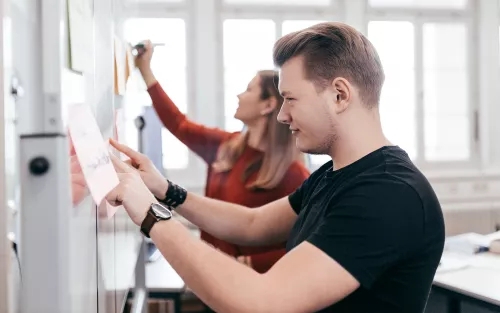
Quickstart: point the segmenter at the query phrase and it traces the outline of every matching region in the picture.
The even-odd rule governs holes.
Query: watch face
[[[155,203],[151,205],[151,208],[154,213],[158,218],[163,219],[168,219],[172,217],[172,215],[171,211],[167,208],[160,204]]]

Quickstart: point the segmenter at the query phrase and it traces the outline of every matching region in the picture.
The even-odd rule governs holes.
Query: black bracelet
[[[187,191],[183,188],[175,184],[168,180],[167,179],[168,184],[168,188],[164,199],[162,200],[157,198],[158,201],[166,205],[172,209],[173,209],[184,203],[185,200],[187,196]]]

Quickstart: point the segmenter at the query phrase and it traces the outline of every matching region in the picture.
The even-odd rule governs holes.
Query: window
[[[229,19],[224,21],[223,26],[223,51],[224,79],[225,127],[227,131],[240,131],[244,125],[233,117],[238,104],[237,95],[246,89],[249,82],[259,70],[270,69],[274,68],[272,57],[272,50],[276,38],[275,23],[271,20],[235,19]]]
[[[380,111],[382,124],[384,132],[390,141],[406,150],[410,157],[414,158],[417,152],[416,121],[415,116],[416,110],[415,99],[414,26],[411,22],[391,21],[378,21],[374,22],[370,22],[368,28],[368,37],[377,50],[384,68],[386,77],[381,96],[380,103]]]
[[[225,0],[225,3],[231,4],[258,5],[270,5],[303,6],[326,6],[330,4],[332,0]]]
[[[127,41],[134,44],[148,38],[154,43],[162,43],[166,46],[156,46],[151,66],[159,82],[182,112],[187,112],[186,51],[186,38],[185,23],[183,19],[167,18],[134,18],[126,21],[124,27],[124,33]],[[162,136],[163,162],[165,169],[183,169],[188,167],[188,149],[169,132],[164,131]],[[146,91],[146,87],[137,70],[128,81],[127,90],[127,102],[132,102],[128,107],[138,107],[151,105],[151,100]],[[134,142],[137,138],[126,138]],[[133,114],[132,119],[137,115]]]
[[[389,140],[405,149],[413,160],[418,156],[424,162],[443,162],[466,161],[471,159],[471,114],[469,97],[468,68],[467,30],[465,23],[423,23],[421,27],[422,45],[415,47],[415,27],[413,23],[402,21],[377,21],[369,23],[368,32],[369,37],[379,53],[386,75],[386,81],[381,94],[380,109],[383,129]],[[415,68],[416,56],[415,51],[419,52],[421,68]],[[416,86],[421,86],[421,90],[417,93]],[[416,81],[416,77],[420,77],[420,81]]]
[[[458,161],[470,159],[470,141],[469,98],[467,78],[467,60],[466,27],[462,24],[423,24],[423,54],[424,104],[424,125],[425,157],[426,161]]]
[[[418,8],[429,8],[431,9],[435,8],[442,9],[464,9],[467,4],[467,0],[369,0],[370,6],[377,7],[395,7]]]

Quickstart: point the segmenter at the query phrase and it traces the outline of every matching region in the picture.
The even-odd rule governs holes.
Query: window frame
[[[478,169],[499,164],[492,159],[498,149],[490,129],[493,117],[485,115],[490,111],[488,99],[498,99],[499,96],[490,92],[485,97],[478,93],[485,91],[480,82],[492,76],[485,68],[484,61],[476,59],[484,54],[485,44],[480,32],[492,26],[479,19],[485,17],[493,20],[491,10],[481,7],[493,7],[489,5],[480,5],[473,0],[469,0],[468,5],[465,9],[370,7],[368,0],[336,0],[328,6],[253,5],[243,4],[228,4],[220,0],[186,0],[176,3],[138,3],[133,0],[128,0],[121,8],[127,18],[183,18],[186,24],[187,66],[188,99],[187,108],[190,118],[209,126],[224,128],[225,124],[224,105],[224,87],[222,83],[224,78],[223,49],[223,20],[228,19],[272,19],[275,23],[277,36],[281,36],[283,20],[335,20],[348,23],[356,27],[366,34],[368,23],[373,20],[388,21],[409,21],[414,23],[420,42],[415,45],[416,49],[421,46],[421,34],[422,28],[418,26],[426,22],[450,22],[455,23],[459,20],[467,23],[468,38],[469,104],[471,131],[470,137],[471,157],[466,161],[423,161],[421,157],[414,162],[426,173],[453,176],[465,172],[477,172]],[[168,176],[187,187],[193,186],[197,188],[204,185],[207,166],[190,151],[187,170],[168,170]],[[421,116],[417,120],[419,141],[418,147],[423,147],[423,113],[420,109]],[[199,31],[208,27],[207,39],[200,38]],[[417,92],[417,107],[423,108],[423,99],[419,100]],[[203,55],[195,49],[204,46]],[[312,164],[310,168],[314,170],[319,164]],[[418,66],[420,75],[424,69]],[[424,152],[420,150],[419,155],[423,156]],[[417,91],[421,90],[421,86],[417,86]],[[209,23],[210,27],[202,25]],[[204,60],[210,60],[206,65]]]
[[[428,171],[462,169],[478,169],[480,165],[480,151],[478,125],[479,104],[476,100],[478,91],[478,67],[476,38],[475,34],[476,28],[472,1],[469,0],[467,7],[463,9],[442,9],[375,7],[370,7],[368,1],[366,0],[367,5],[366,22],[366,29],[371,21],[405,21],[413,23],[415,32],[415,80],[416,130],[417,154],[413,161],[417,166]],[[466,27],[467,69],[468,103],[469,123],[470,131],[469,142],[470,156],[467,160],[455,161],[429,161],[425,159],[424,109],[423,36],[423,26],[428,23],[444,24],[448,23],[455,24],[463,23]]]
[[[265,19],[272,20],[275,24],[275,28],[276,40],[282,36],[282,25],[285,20],[320,20],[343,21],[344,17],[343,13],[344,1],[340,0],[336,0],[332,2],[327,6],[305,6],[267,5],[235,4],[228,4],[221,0],[215,0],[220,10],[217,27],[217,38],[219,38],[218,52],[218,63],[220,64],[219,81],[224,81],[224,73],[223,38],[223,25],[225,20],[230,19],[250,20],[257,19]],[[224,93],[225,91],[224,84],[221,84],[219,95],[222,95],[218,102],[223,104],[218,112],[222,115],[222,120],[221,127],[225,128],[225,110]],[[314,163],[309,157],[310,162],[309,167],[314,170],[320,167],[324,163]]]
[[[184,0],[183,2],[165,3],[139,3],[125,2],[123,18],[119,26],[123,28],[125,21],[129,19],[154,18],[163,19],[170,19],[174,18],[184,20],[186,37],[186,102],[186,113],[191,118],[195,115],[197,110],[193,91],[195,88],[195,78],[196,68],[194,51],[197,43],[193,40],[194,28],[194,18],[192,13],[194,2],[191,0]],[[187,188],[197,188],[204,184],[206,167],[193,152],[188,149],[188,158],[187,167],[180,169],[163,167],[163,171],[170,179],[179,183]]]

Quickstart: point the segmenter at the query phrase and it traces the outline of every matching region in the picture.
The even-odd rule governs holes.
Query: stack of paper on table
[[[446,238],[444,252],[437,272],[440,273],[464,268],[470,265],[475,266],[481,262],[481,258],[476,257],[479,252],[486,251],[492,242],[500,239],[500,231],[491,234],[485,235],[474,233],[467,233]]]

